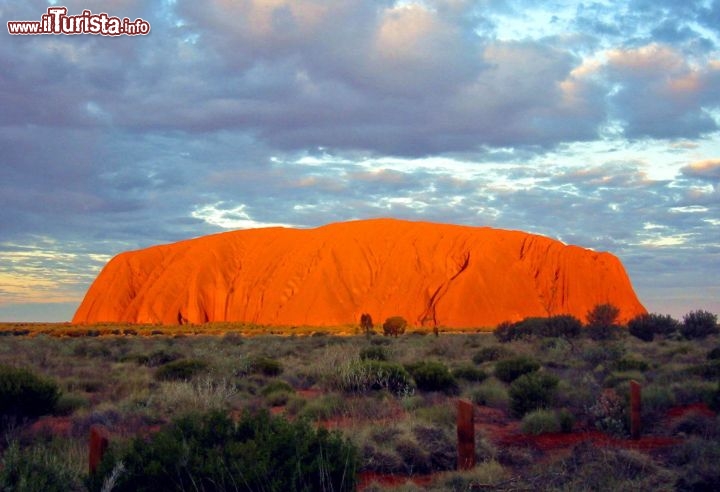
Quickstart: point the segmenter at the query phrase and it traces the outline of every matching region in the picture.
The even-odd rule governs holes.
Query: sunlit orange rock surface
[[[329,224],[315,229],[268,228],[228,232],[119,254],[106,265],[87,293],[72,322],[77,323],[116,322],[177,324],[183,322],[240,321],[271,325],[339,325],[358,322],[361,313],[369,312],[377,323],[398,314],[416,326],[490,327],[506,320],[514,321],[530,316],[572,314],[583,320],[593,305],[610,302],[620,308],[623,321],[645,311],[635,294],[621,262],[613,255],[567,245],[548,238],[517,231],[384,219]]]

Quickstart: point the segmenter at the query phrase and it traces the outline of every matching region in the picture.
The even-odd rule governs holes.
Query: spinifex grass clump
[[[272,417],[267,412],[247,413],[236,423],[222,411],[181,417],[149,438],[138,437],[123,446],[113,448],[105,455],[96,474],[89,479],[89,490],[102,490],[103,482],[121,462],[124,471],[117,476],[113,491],[237,490],[242,491],[319,491],[324,490],[353,491],[356,484],[357,452],[353,445],[338,433],[314,427],[303,420],[290,422],[280,417]]]
[[[423,391],[440,391],[451,395],[458,393],[458,386],[457,382],[447,366],[441,362],[433,361],[422,361],[406,365],[406,368],[413,378],[418,388]]]
[[[399,395],[412,394],[414,387],[410,375],[400,364],[385,361],[367,360],[353,360],[337,368],[336,372],[329,376],[327,382],[331,388],[353,393],[362,393],[374,390],[386,390]]]

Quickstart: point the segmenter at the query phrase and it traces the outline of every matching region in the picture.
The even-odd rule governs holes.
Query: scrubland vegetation
[[[397,490],[711,490],[720,489],[720,342],[715,315],[702,311],[690,312],[682,321],[659,315],[639,316],[626,327],[617,326],[611,307],[599,306],[584,325],[568,315],[501,324],[493,334],[418,334],[407,326],[405,333],[367,334],[340,337],[319,333],[310,336],[244,335],[224,324],[215,335],[153,334],[138,327],[90,327],[104,336],[22,336],[23,327],[5,325],[0,343],[0,397],[1,439],[0,489],[33,491],[74,490],[313,490],[390,490],[389,476]],[[469,471],[456,471],[456,402],[459,397],[476,403],[476,466]],[[109,450],[95,475],[87,474],[88,433],[93,424],[103,424],[112,436]],[[629,381],[642,384],[642,439],[629,440]]]

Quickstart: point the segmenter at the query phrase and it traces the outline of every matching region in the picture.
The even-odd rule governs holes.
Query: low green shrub
[[[412,377],[416,384],[417,388],[423,391],[440,391],[449,394],[455,394],[459,391],[457,382],[446,365],[440,362],[434,361],[424,361],[406,365],[405,367]]]
[[[90,403],[88,399],[84,396],[72,393],[62,393],[59,397],[55,405],[54,412],[57,415],[61,415],[65,416],[70,415],[77,410],[84,407],[87,407]]]
[[[538,474],[515,485],[518,489],[529,490],[595,491],[672,491],[673,474],[657,465],[652,457],[638,451],[601,446],[586,441],[575,446],[565,458],[543,465]]]
[[[613,367],[614,365],[615,370],[622,371],[638,371],[643,372],[649,370],[649,364],[645,361],[640,359],[632,358],[623,358],[614,362]]]
[[[356,485],[357,455],[355,447],[338,433],[315,427],[303,420],[293,422],[261,412],[256,414],[245,413],[237,423],[224,413],[212,412],[204,415],[189,415],[178,419],[148,438],[139,437],[132,440],[125,446],[111,447],[104,457],[96,473],[89,480],[89,488],[93,491],[101,490],[104,478],[109,477],[117,463],[123,462],[124,472],[118,475],[112,491],[184,490],[299,491],[324,490],[353,491]]]
[[[513,415],[517,417],[521,417],[533,410],[550,407],[559,379],[553,375],[543,372],[536,371],[519,376],[510,386],[508,394],[510,398],[510,408]]]
[[[360,350],[359,356],[361,360],[370,360],[385,361],[389,358],[387,352],[383,346],[375,345],[371,345]]]
[[[452,370],[452,374],[454,378],[468,381],[473,382],[481,382],[485,380],[488,376],[486,372],[474,366],[470,365],[463,365]]]
[[[475,364],[479,365],[485,362],[491,362],[511,355],[511,352],[504,347],[500,346],[491,346],[489,347],[485,347],[479,350],[472,356],[472,360]]]
[[[539,362],[533,359],[522,356],[509,359],[501,360],[496,363],[494,372],[495,377],[506,383],[510,383],[519,377],[525,374],[539,370],[541,366]]]
[[[208,364],[202,360],[192,359],[179,359],[161,366],[155,371],[155,378],[162,381],[183,380],[191,379],[195,376],[207,370]]]
[[[642,387],[642,402],[641,407],[643,426],[647,428],[656,423],[661,423],[670,408],[676,405],[676,399],[670,387],[665,384],[651,383]]]
[[[157,367],[182,358],[182,355],[176,352],[169,352],[165,350],[161,349],[148,354],[149,355],[138,356],[138,362],[146,366],[151,367]]]
[[[281,363],[275,359],[268,357],[260,356],[262,357],[257,357],[251,360],[250,367],[250,372],[257,374],[262,374],[266,376],[272,377],[280,375],[283,371],[283,367]]]
[[[61,393],[59,387],[55,382],[40,376],[24,368],[18,368],[6,365],[0,365],[0,416],[3,420],[21,418],[31,418],[50,413],[53,411]]]
[[[494,408],[507,408],[509,401],[508,391],[504,384],[494,378],[490,378],[481,383],[479,388],[472,392],[471,397],[472,401],[477,404]]]
[[[287,382],[280,380],[273,380],[267,384],[260,390],[260,394],[264,397],[266,403],[270,406],[279,406],[286,405],[294,391],[294,390]]]
[[[289,393],[295,392],[291,385],[284,381],[279,379],[270,381],[260,390],[260,394],[264,396],[279,391],[283,391]]]
[[[536,435],[546,433],[555,433],[560,432],[561,428],[559,419],[557,414],[555,411],[547,409],[537,409],[527,413],[522,417],[521,426],[521,431],[526,434]]]
[[[345,402],[342,396],[336,393],[328,393],[308,401],[302,407],[298,413],[299,417],[315,421],[322,420],[327,420],[338,417],[342,414],[345,408]]]
[[[594,344],[584,349],[581,355],[582,359],[594,367],[602,363],[613,362],[619,360],[624,356],[626,349],[621,343],[606,343],[602,344]]]

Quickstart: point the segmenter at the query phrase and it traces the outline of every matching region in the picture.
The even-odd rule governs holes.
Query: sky
[[[691,1],[645,0],[628,1],[442,0],[412,1],[322,0],[160,0],[74,1],[0,0],[0,301],[0,321],[69,321],[88,287],[105,263],[118,252],[229,230],[279,225],[306,228],[344,220],[385,217],[522,230],[619,256],[641,300],[649,311],[676,316],[698,309],[720,313],[720,0]],[[7,21],[40,20],[50,5],[64,5],[73,16],[89,11],[147,21],[152,28],[148,35],[110,37],[91,34],[20,36],[7,33]]]

